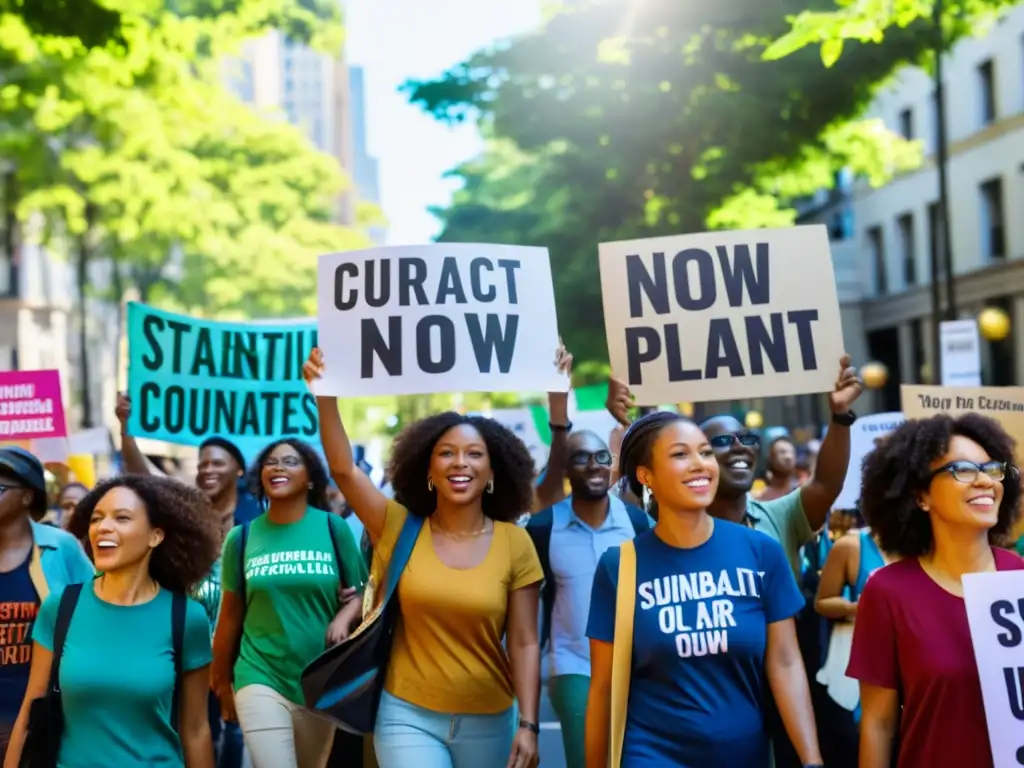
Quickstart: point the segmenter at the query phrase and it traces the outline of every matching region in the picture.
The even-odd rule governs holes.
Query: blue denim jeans
[[[383,692],[376,720],[374,746],[380,768],[488,768],[505,765],[508,759],[516,726],[516,707],[511,707],[502,713],[486,715],[462,715],[435,712],[422,708]]]

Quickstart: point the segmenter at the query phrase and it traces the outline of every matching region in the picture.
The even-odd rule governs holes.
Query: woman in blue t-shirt
[[[211,656],[209,621],[201,604],[184,598],[206,574],[218,555],[220,527],[204,494],[173,479],[147,476],[122,476],[101,484],[78,503],[67,530],[84,541],[100,576],[82,587],[68,626],[59,668],[64,727],[60,742],[57,768],[213,768],[213,751],[208,718],[209,667]],[[61,593],[54,592],[42,604],[32,634],[34,644],[28,685],[4,764],[5,768],[16,768],[21,760],[30,704],[47,691]],[[175,660],[174,605],[183,606],[179,658]]]
[[[805,767],[819,765],[821,761],[807,679],[792,619],[804,602],[781,546],[765,534],[711,516],[706,513],[718,486],[719,468],[707,438],[694,423],[674,413],[656,412],[635,421],[622,440],[620,473],[636,496],[652,499],[658,511],[656,528],[636,537],[636,588],[631,671],[621,768],[703,768],[707,766],[766,768],[770,763],[769,740],[762,709],[767,684],[778,703],[786,729]],[[608,766],[615,617],[620,548],[611,548],[601,557],[594,580],[587,635],[591,638],[591,682],[586,725],[587,768]]]

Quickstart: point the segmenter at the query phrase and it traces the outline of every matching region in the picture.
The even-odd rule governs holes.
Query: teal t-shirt
[[[338,591],[339,582],[362,589],[367,577],[366,567],[349,527],[342,519],[315,508],[310,508],[300,520],[286,524],[274,523],[266,513],[251,522],[246,546],[244,575],[247,604],[240,650],[234,670],[234,686],[236,690],[255,684],[267,686],[294,703],[302,705],[304,701],[300,680],[303,669],[325,650],[326,629],[339,611]],[[240,527],[229,532],[224,544],[222,560],[222,588],[237,594],[241,592]],[[341,560],[342,578],[338,574],[332,534]]]
[[[184,765],[180,740],[171,723],[171,708],[175,679],[172,631],[172,594],[162,588],[153,600],[141,605],[123,606],[104,602],[95,596],[92,582],[84,586],[67,632],[59,675],[65,724],[57,768],[146,768]],[[203,607],[190,599],[187,605],[181,669],[187,672],[205,667],[212,661],[209,622]],[[61,594],[53,593],[42,603],[33,631],[33,640],[52,652],[54,628]]]

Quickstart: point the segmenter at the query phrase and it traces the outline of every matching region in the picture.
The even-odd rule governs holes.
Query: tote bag
[[[613,649],[609,742],[609,768],[620,768],[624,740],[631,673],[636,587],[636,552],[634,543],[631,539],[620,546],[620,550]]]
[[[386,570],[384,595],[377,607],[365,616],[360,626],[343,642],[327,650],[307,666],[301,678],[306,708],[331,721],[338,727],[351,733],[364,735],[372,733],[383,687],[398,609],[398,601],[394,598],[398,582],[407,564],[423,524],[423,518],[409,513],[399,534]]]

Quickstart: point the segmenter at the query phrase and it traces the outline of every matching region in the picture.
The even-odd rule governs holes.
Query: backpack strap
[[[540,593],[542,609],[542,619],[540,643],[541,648],[545,648],[550,640],[556,585],[550,562],[550,546],[553,528],[553,507],[549,506],[531,516],[526,526],[527,533],[531,537],[543,570],[543,581]]]
[[[343,571],[340,551],[335,534],[336,527],[334,521],[335,515],[328,512],[327,519],[328,530],[333,550],[335,567],[341,586],[346,586],[345,575]],[[347,525],[343,519],[341,522]]]
[[[649,518],[645,512],[631,504],[624,502],[625,507],[636,535],[643,533],[650,530]]]
[[[67,634],[71,621],[83,587],[83,584],[71,584],[66,587],[60,598],[54,630],[53,647],[49,683],[50,691],[59,691],[59,671]]]
[[[187,599],[184,593],[174,592],[172,598],[171,616],[172,620],[172,643],[175,673],[175,679],[171,705],[170,722],[173,729],[178,732],[180,709],[184,639],[187,605]]]
[[[31,581],[39,599],[40,604],[46,600],[50,593],[49,586],[42,566],[41,557],[41,549],[35,542],[32,547],[29,565],[29,572]]]
[[[609,768],[620,768],[624,740],[631,674],[636,588],[636,552],[634,542],[630,540],[621,544],[617,587],[611,686],[610,736],[609,741]]]

